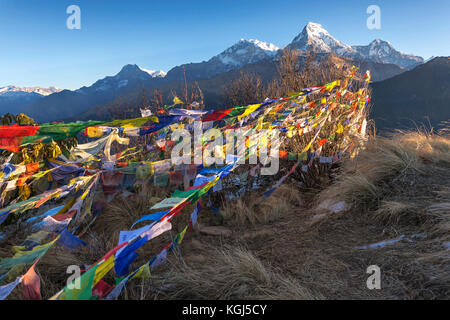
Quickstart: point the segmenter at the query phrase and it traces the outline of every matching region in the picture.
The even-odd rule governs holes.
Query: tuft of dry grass
[[[256,213],[252,208],[251,204],[245,203],[243,199],[238,199],[235,201],[231,202],[226,202],[221,213],[224,220],[226,224],[236,225],[255,224],[257,220]]]
[[[299,299],[319,299],[324,297],[313,293],[301,285],[297,280],[274,269],[268,264],[264,263],[248,250],[241,247],[230,247],[226,246],[221,249],[217,249],[211,252],[206,263],[194,267],[179,265],[170,270],[165,276],[164,285],[168,290],[164,292],[159,292],[160,298],[179,299]]]
[[[398,224],[403,217],[407,214],[414,210],[415,207],[412,204],[398,201],[382,201],[382,202],[378,209],[374,213],[374,217],[379,221],[386,224]]]
[[[442,241],[450,241],[450,197],[448,202],[435,203],[427,208],[427,213],[432,217],[434,221],[433,228],[434,233],[438,234],[442,236]]]
[[[254,194],[252,194],[243,199],[239,199],[235,201],[229,201],[224,203],[222,214],[226,224],[236,226],[240,226],[260,224],[265,224],[280,220],[284,216],[288,215],[290,213],[302,203],[301,191],[293,185],[281,185],[272,195],[260,203],[261,197]]]
[[[143,185],[137,193],[126,198],[119,196],[114,198],[105,208],[98,218],[93,227],[94,231],[100,234],[110,234],[118,240],[118,235],[121,230],[125,230],[130,228],[132,224],[144,215],[150,213],[150,208],[158,201],[166,196],[167,190],[162,189],[148,185]]]

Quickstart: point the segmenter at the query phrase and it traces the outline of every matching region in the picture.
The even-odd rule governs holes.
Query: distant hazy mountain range
[[[437,57],[426,63],[418,66],[412,70],[406,72],[386,80],[372,84],[373,92],[372,100],[373,104],[371,115],[375,121],[377,129],[388,129],[397,128],[401,129],[419,127],[424,125],[429,129],[431,124],[436,130],[443,121],[450,121],[450,57]]]
[[[56,93],[62,90],[52,87],[47,88],[35,87],[19,87],[10,85],[5,87],[0,87],[0,114],[8,113],[12,113],[14,114],[21,111],[25,106],[33,102],[51,94]]]
[[[97,81],[90,86],[86,86],[74,91],[68,90],[63,90],[44,96],[30,96],[28,101],[18,99],[17,103],[9,99],[8,110],[0,104],[0,112],[24,112],[41,122],[68,119],[83,114],[83,117],[100,113],[93,109],[103,108],[111,101],[120,97],[128,97],[133,98],[141,88],[158,88],[164,92],[184,81],[185,74],[188,81],[198,81],[203,91],[207,91],[206,102],[208,106],[214,106],[218,101],[218,95],[224,83],[239,76],[240,70],[250,71],[261,74],[265,80],[273,78],[277,73],[276,68],[277,60],[280,54],[280,48],[273,44],[253,39],[249,40],[242,39],[235,44],[207,61],[186,64],[172,68],[168,72],[148,70],[133,64],[125,65],[118,74]],[[367,46],[349,46],[332,37],[320,24],[310,22],[305,26],[300,34],[287,46],[292,49],[301,51],[314,50],[319,54],[333,54],[353,61],[363,69],[368,69],[372,71],[374,81],[380,81],[400,74],[424,62],[421,57],[404,54],[397,51],[386,41],[380,40],[375,40]]]

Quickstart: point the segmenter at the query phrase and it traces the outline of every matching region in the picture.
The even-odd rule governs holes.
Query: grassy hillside
[[[172,264],[156,282],[143,289],[138,285],[128,291],[129,296],[151,299],[174,298],[203,299],[250,299],[254,298],[297,299],[446,299],[450,291],[449,227],[450,205],[450,137],[413,132],[397,134],[390,138],[371,138],[356,158],[345,161],[323,189],[304,189],[293,179],[274,194],[262,212],[251,210],[252,198],[233,204],[224,213],[224,223],[232,233],[212,237],[200,229],[189,237],[189,242],[180,255],[180,260],[172,260]],[[381,290],[368,290],[366,268],[371,265],[378,265],[381,270]],[[226,218],[229,212],[245,216],[255,223],[241,223]],[[270,214],[272,219],[263,219],[260,214]],[[202,219],[203,228],[212,223]]]
[[[394,134],[391,138],[370,137],[365,148],[355,158],[344,160],[330,172],[325,173],[317,179],[322,183],[313,188],[300,184],[295,174],[262,204],[256,205],[260,198],[259,192],[248,193],[243,199],[224,203],[219,215],[206,210],[199,218],[199,223],[192,232],[187,234],[182,246],[150,280],[136,280],[129,283],[122,295],[123,299],[414,299],[446,299],[450,291],[449,226],[450,204],[450,136],[411,132]],[[42,280],[42,292],[44,297],[52,295],[65,278],[65,266],[95,260],[99,251],[103,252],[116,244],[118,232],[140,217],[156,196],[164,195],[164,189],[144,188],[130,199],[120,198],[111,202],[96,222],[89,234],[89,242],[96,245],[75,253],[51,249],[41,261],[38,271]],[[372,264],[381,268],[381,290],[370,290],[366,288],[367,268]],[[163,243],[164,239],[155,239],[147,248],[138,250],[141,261]],[[178,221],[174,227],[182,226],[187,221]]]

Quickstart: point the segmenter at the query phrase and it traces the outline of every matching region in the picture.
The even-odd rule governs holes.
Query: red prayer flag
[[[4,126],[0,126],[0,138],[11,138],[28,136],[35,135],[38,130],[41,126],[22,126],[15,124],[16,125]]]
[[[323,139],[319,141],[319,147],[323,145],[327,140],[328,139]]]
[[[24,300],[42,300],[42,298],[40,290],[40,279],[34,269],[37,262],[37,260],[30,268],[27,272],[23,277],[22,282],[22,296]]]
[[[92,291],[92,295],[95,296],[97,296],[100,300],[106,297],[113,289],[113,287],[111,286],[103,280],[101,280],[93,287]]]
[[[224,110],[216,110],[211,113],[206,115],[202,120],[202,122],[215,121],[222,119],[224,117],[232,111],[235,109],[226,109]]]

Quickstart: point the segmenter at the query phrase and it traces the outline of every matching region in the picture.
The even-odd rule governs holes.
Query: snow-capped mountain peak
[[[376,57],[374,56],[383,57],[387,56],[389,55],[396,51],[395,50],[391,44],[387,41],[385,41],[381,39],[375,39],[367,46],[365,46],[369,49],[367,54],[371,57]],[[364,46],[356,46],[353,48],[357,49],[362,47]]]
[[[123,80],[124,79],[128,79],[128,80],[136,78],[142,78],[144,79],[149,77],[153,78],[158,77],[163,77],[167,74],[164,71],[160,70],[156,71],[143,68],[135,64],[126,64],[121,70],[115,77],[117,77]]]
[[[415,66],[424,62],[424,59],[420,57],[403,53],[398,51],[387,41],[380,39],[376,39],[366,46],[354,46],[352,47],[355,51],[354,57],[361,59],[374,61],[377,62],[395,64],[405,68],[411,68]]]
[[[147,69],[140,67],[139,68],[139,69],[149,74],[152,78],[159,77],[165,77],[167,73],[161,70],[157,70],[157,71]]]
[[[323,38],[324,36],[331,37],[331,36],[326,29],[324,29],[322,25],[318,23],[310,22],[309,21],[302,31],[302,33],[298,35],[294,41],[298,41],[306,35],[312,38]]]
[[[241,39],[241,41],[247,41],[257,46],[263,50],[268,52],[275,53],[280,49],[279,47],[271,43],[265,42],[266,41],[261,41],[254,39],[244,40],[246,39]]]
[[[354,51],[350,46],[343,43],[331,36],[328,31],[324,29],[322,25],[317,23],[309,22],[304,28],[300,34],[295,37],[289,46],[291,49],[295,49],[303,51],[312,50],[322,53],[328,53],[332,52],[336,53],[340,55],[346,55],[350,54]]]
[[[44,96],[46,96],[56,92],[60,92],[62,90],[60,89],[52,86],[48,88],[43,88],[38,86],[30,87],[19,87],[11,85],[3,87],[0,88],[0,95],[5,95],[15,93],[13,94],[28,93],[33,93],[38,94]]]
[[[0,87],[0,115],[7,113],[18,114],[22,112],[24,107],[32,103],[45,98],[45,97],[62,90],[54,87],[44,88],[36,86],[32,87],[21,87],[10,85],[4,87]]]
[[[423,58],[412,55],[404,54],[398,51],[387,41],[380,39],[376,39],[366,46],[350,46],[336,39],[318,23],[309,22],[302,31],[288,46],[291,49],[304,51],[313,50],[319,53],[333,53],[342,57],[372,61],[380,63],[385,63],[394,64],[406,68],[411,68],[419,64],[423,63]]]
[[[88,87],[83,87],[76,90],[77,93],[86,94],[90,91],[93,90],[97,92],[113,92],[118,89],[123,90],[122,88],[135,86],[137,82],[147,81],[156,78],[164,78],[167,74],[161,70],[155,71],[143,68],[135,64],[126,64],[115,76],[108,76],[95,82],[92,86]]]
[[[249,64],[258,62],[265,59],[274,57],[280,49],[274,44],[254,39],[239,39],[241,40],[210,60],[210,62],[218,61],[227,66],[229,66],[230,70],[233,68],[240,67]]]

